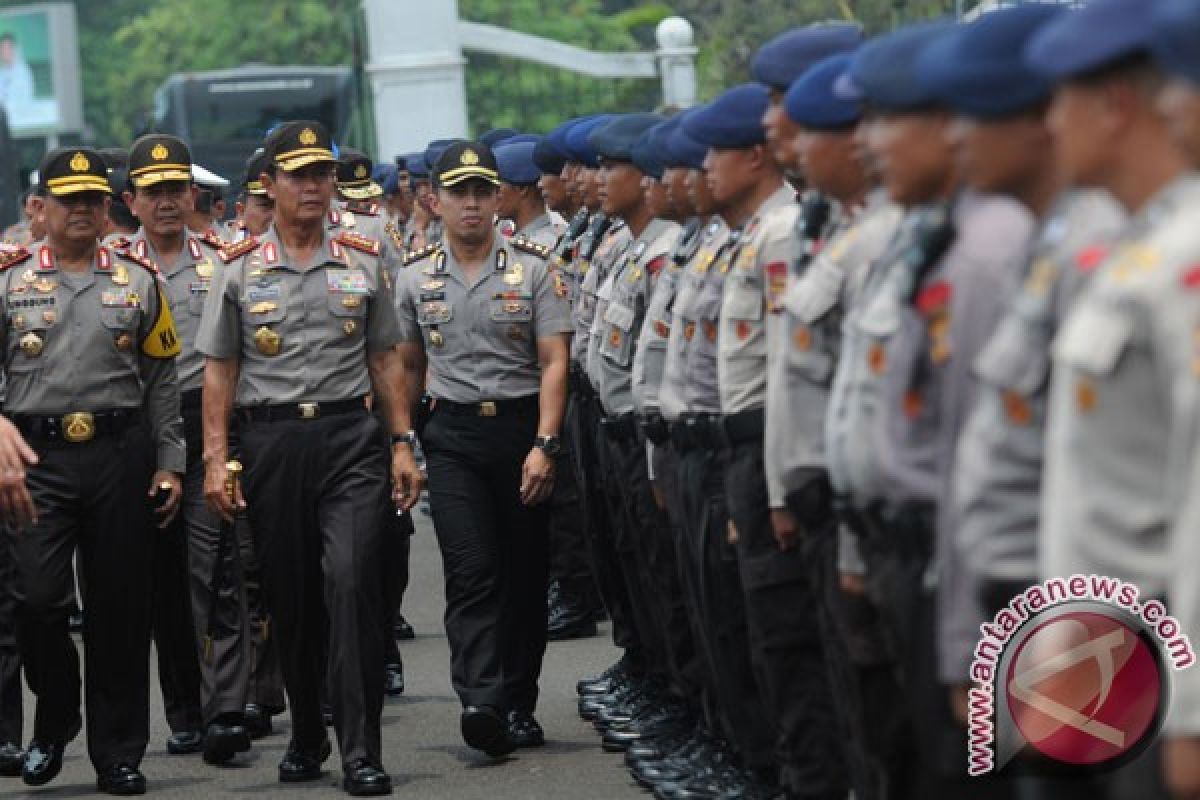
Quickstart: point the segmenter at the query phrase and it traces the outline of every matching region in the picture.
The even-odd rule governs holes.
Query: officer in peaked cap
[[[494,757],[544,743],[544,735],[534,716],[546,636],[547,500],[551,492],[566,394],[568,306],[547,266],[548,250],[521,237],[504,239],[493,226],[499,178],[492,150],[479,143],[463,141],[449,145],[434,168],[439,203],[445,220],[445,241],[420,252],[405,268],[395,296],[402,327],[403,382],[410,397],[418,397],[428,374],[428,392],[434,397],[432,415],[420,436],[428,465],[431,504],[446,576],[446,627],[451,649],[452,683],[464,707],[460,726],[466,743]]]
[[[151,262],[97,245],[110,190],[102,156],[84,147],[49,151],[39,169],[39,196],[47,227],[46,240],[6,253],[0,277],[4,339],[5,412],[41,456],[26,478],[39,514],[29,526],[9,528],[9,545],[16,564],[19,640],[28,682],[38,695],[36,722],[21,775],[28,785],[44,785],[60,772],[65,745],[80,731],[78,657],[68,631],[68,613],[73,592],[71,559],[78,548],[80,572],[89,592],[84,632],[88,745],[100,792],[125,794],[145,792],[145,779],[138,769],[148,738],[148,653],[150,636],[151,540],[155,524],[167,526],[179,508],[184,451],[175,361],[180,346],[164,289]]]
[[[561,215],[548,209],[542,194],[537,185],[542,175],[533,159],[533,154],[536,144],[528,141],[511,143],[511,138],[494,149],[501,185],[498,195],[498,214],[503,219],[511,220],[515,227],[515,234],[532,240],[551,249],[565,230],[566,224]]]
[[[260,236],[270,227],[273,218],[274,205],[262,182],[261,177],[267,166],[266,152],[261,148],[257,148],[247,160],[241,183],[241,196],[236,205],[237,217],[230,223],[228,241],[235,243],[240,242],[248,236]]]
[[[196,192],[193,212],[189,213],[187,223],[192,230],[203,233],[214,229],[224,217],[226,209],[225,191],[230,185],[229,181],[198,164],[192,164],[191,173]]]
[[[751,74],[754,80],[767,86],[770,92],[770,102],[763,118],[768,140],[778,162],[786,171],[795,172],[797,165],[793,142],[797,128],[785,112],[783,106],[783,97],[793,82],[817,62],[828,56],[854,49],[863,41],[862,28],[856,24],[839,23],[817,23],[788,31],[775,37],[759,48],[751,62]]]
[[[273,227],[264,235],[228,249],[210,292],[197,345],[207,357],[204,395],[206,492],[210,504],[228,520],[244,505],[229,498],[226,442],[231,411],[239,416],[246,504],[254,531],[265,596],[280,649],[293,723],[292,739],[278,772],[282,782],[316,781],[331,750],[320,711],[321,690],[327,687],[344,771],[343,788],[352,795],[390,794],[392,782],[383,770],[380,722],[383,701],[385,597],[381,519],[390,498],[404,512],[416,502],[423,480],[415,462],[407,406],[397,382],[399,330],[378,246],[348,234],[331,235],[324,227],[334,188],[335,159],[329,134],[319,123],[302,121],[280,125],[264,143],[270,160],[262,182],[277,204]],[[368,414],[365,399],[369,392],[380,414]]]

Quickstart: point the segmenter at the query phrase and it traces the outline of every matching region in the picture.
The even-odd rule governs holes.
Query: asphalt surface
[[[442,623],[444,600],[440,557],[429,519],[419,513],[411,560],[412,576],[403,611],[418,633],[415,641],[401,642],[408,688],[402,697],[388,699],[383,716],[384,760],[398,797],[496,800],[500,798],[571,798],[575,800],[646,797],[630,780],[619,755],[603,754],[596,731],[576,715],[574,685],[578,677],[603,669],[618,656],[604,624],[598,637],[549,644],[543,674],[538,715],[549,740],[544,748],[522,751],[496,762],[464,745],[459,734],[459,706],[449,679],[449,652]],[[347,796],[339,789],[341,771],[336,749],[320,782],[285,786],[277,783],[276,768],[286,749],[289,725],[286,714],[275,719],[276,734],[256,742],[253,750],[225,768],[206,766],[199,755],[177,756],[167,755],[164,742],[169,734],[163,715],[157,680],[151,687],[151,742],[142,766],[152,796],[167,798],[193,798],[218,796],[326,798]],[[69,745],[62,774],[48,786],[30,790],[17,778],[0,778],[0,798],[70,798],[95,795],[95,777],[82,735]],[[25,728],[27,738],[32,724],[32,698],[27,695]]]

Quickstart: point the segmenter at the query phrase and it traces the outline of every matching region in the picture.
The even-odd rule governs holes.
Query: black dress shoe
[[[174,755],[183,755],[201,752],[203,748],[203,734],[198,731],[183,731],[172,734],[167,740],[166,747],[168,753]]]
[[[510,737],[505,721],[494,708],[486,706],[466,706],[461,717],[461,732],[465,742],[471,747],[480,750],[493,757],[500,757],[513,752],[517,745]]]
[[[39,786],[47,784],[57,776],[61,770],[64,748],[64,744],[55,744],[43,743],[35,739],[30,744],[25,753],[21,771],[21,776],[25,784],[32,786]]]
[[[545,737],[543,729],[531,713],[514,710],[510,710],[506,717],[507,728],[509,737],[518,748],[527,748],[545,745]]]
[[[343,788],[347,793],[353,796],[367,796],[388,795],[392,793],[392,783],[389,775],[381,769],[364,759],[360,759],[344,767]]]
[[[239,753],[247,751],[251,748],[251,736],[243,725],[214,722],[207,727],[203,744],[203,759],[206,763],[214,765],[221,765],[230,761]]]
[[[415,630],[402,614],[397,614],[394,626],[394,635],[397,640],[411,640],[415,639]]]
[[[547,630],[547,641],[563,641],[582,638],[588,638],[597,634],[597,624],[590,609],[586,609],[570,606],[561,605],[553,611],[548,619]]]
[[[330,756],[332,749],[330,742],[327,738],[315,752],[306,752],[300,749],[294,742],[290,743],[286,754],[278,769],[279,781],[284,783],[305,782],[320,779],[322,774],[322,764]]]
[[[405,689],[405,679],[402,665],[398,664],[389,664],[385,666],[384,691],[387,696],[398,696],[403,694]]]
[[[105,794],[118,795],[135,795],[146,794],[146,780],[142,773],[135,768],[123,764],[119,764],[108,768],[99,773],[97,779],[97,790]]]
[[[83,630],[83,615],[82,610],[69,615],[69,632],[73,634],[81,634]]]
[[[260,739],[273,733],[272,715],[266,708],[256,704],[246,704],[244,711],[244,725],[251,739]]]
[[[21,775],[24,758],[24,752],[19,745],[12,743],[6,743],[0,746],[0,776],[5,777],[16,777]]]

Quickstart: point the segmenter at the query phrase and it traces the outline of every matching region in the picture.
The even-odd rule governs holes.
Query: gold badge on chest
[[[19,341],[20,348],[25,355],[30,358],[38,357],[43,351],[44,347],[44,343],[41,337],[34,333],[27,333]]]
[[[505,284],[515,286],[523,284],[524,280],[524,266],[520,263],[514,263],[504,275],[503,280]]]
[[[203,279],[208,279],[212,277],[214,273],[214,265],[210,258],[206,258],[204,261],[195,265],[195,270],[198,276]]]
[[[265,326],[259,327],[254,335],[254,339],[257,350],[262,354],[271,357],[278,355],[282,348],[282,338],[278,333]]]
[[[129,285],[130,278],[128,270],[123,264],[118,264],[112,273],[111,278],[113,284],[121,286]]]

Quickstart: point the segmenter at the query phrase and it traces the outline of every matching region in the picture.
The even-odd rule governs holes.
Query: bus
[[[16,144],[11,135],[7,116],[4,109],[0,106],[0,232],[21,219],[20,200],[22,189],[20,182],[19,156]]]
[[[338,143],[353,144],[369,151],[374,139],[366,107],[358,102],[359,84],[351,66],[326,67],[248,65],[217,71],[176,73],[168,78],[155,94],[154,107],[148,130],[175,135],[189,144],[195,162],[235,183],[240,180],[245,162],[271,128],[283,121],[302,119],[317,120],[328,128]]]

